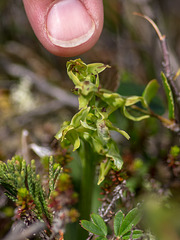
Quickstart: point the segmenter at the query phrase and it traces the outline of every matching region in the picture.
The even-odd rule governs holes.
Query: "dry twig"
[[[163,55],[163,65],[165,74],[172,91],[175,102],[176,108],[176,120],[179,124],[180,118],[180,92],[178,88],[175,83],[171,68],[170,62],[168,49],[167,46],[166,35],[162,35],[159,29],[153,20],[147,16],[140,13],[134,12],[133,14],[141,17],[145,19],[152,25],[156,32],[160,41],[161,46]]]

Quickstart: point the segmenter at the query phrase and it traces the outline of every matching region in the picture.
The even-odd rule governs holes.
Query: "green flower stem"
[[[80,219],[84,219],[89,220],[91,211],[93,195],[94,184],[95,178],[95,171],[97,162],[99,158],[99,157],[93,150],[89,143],[84,141],[81,145],[80,150],[79,148],[79,153],[82,163],[82,173],[81,184],[79,208],[80,214]],[[78,232],[78,240],[82,240],[86,239],[87,235],[87,233],[84,229],[79,227]]]

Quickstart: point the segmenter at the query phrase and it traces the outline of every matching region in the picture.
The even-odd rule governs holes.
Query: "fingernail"
[[[53,44],[58,46],[67,48],[71,47],[75,47],[82,44],[86,42],[90,39],[93,34],[95,30],[95,24],[91,17],[82,3],[78,0],[60,0],[53,5],[49,11],[47,17],[47,33],[50,40]]]

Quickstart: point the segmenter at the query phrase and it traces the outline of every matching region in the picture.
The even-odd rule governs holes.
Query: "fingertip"
[[[35,33],[37,37],[44,47],[50,52],[54,54],[59,56],[70,57],[81,54],[89,50],[98,40],[102,30],[103,24],[103,7],[102,0],[58,0],[54,1],[50,0],[46,0],[42,1],[38,0],[23,0],[25,8],[28,18]]]

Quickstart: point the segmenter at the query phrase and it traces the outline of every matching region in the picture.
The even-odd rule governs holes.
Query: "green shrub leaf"
[[[139,102],[141,102],[145,107],[146,105],[143,98],[140,96],[130,96],[132,97],[128,97],[125,102],[125,106],[130,106],[135,104]]]
[[[149,104],[151,101],[155,96],[158,90],[159,86],[158,82],[156,82],[158,81],[154,79],[150,81],[147,85],[142,95],[147,104]]]
[[[127,118],[134,121],[139,121],[143,120],[150,117],[148,116],[150,115],[144,115],[136,117],[130,114],[127,110],[126,106],[124,104],[123,111],[123,112],[126,118]]]
[[[107,234],[107,227],[103,219],[99,215],[95,214],[91,214],[92,221],[93,221],[95,225],[99,227],[103,233],[103,236],[106,236]]]
[[[169,118],[170,119],[174,119],[175,115],[174,117],[174,102],[173,95],[171,89],[171,88],[165,75],[162,71],[161,73],[161,76],[162,78],[165,91],[168,102]]]
[[[114,232],[117,237],[120,236],[120,229],[122,222],[124,218],[124,215],[122,211],[121,210],[117,212],[114,219]]]
[[[90,221],[85,220],[81,220],[81,226],[86,230],[96,235],[104,237],[105,235],[101,228]]]
[[[138,238],[142,237],[143,233],[141,230],[134,230],[132,236],[133,239],[140,239]],[[131,235],[131,232],[129,232],[125,234],[122,238],[124,240],[126,239],[129,240]]]
[[[139,209],[137,208],[132,209],[128,214],[127,214],[122,223],[120,230],[120,236],[122,236],[131,230],[133,226],[137,225],[141,218],[139,211]]]

